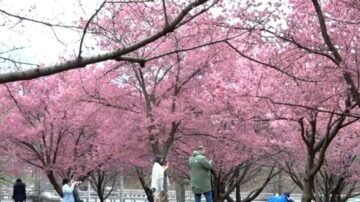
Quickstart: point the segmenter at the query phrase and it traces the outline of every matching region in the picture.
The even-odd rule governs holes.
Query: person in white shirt
[[[160,156],[156,156],[154,160],[154,163],[152,168],[151,183],[151,187],[153,194],[153,196],[156,202],[162,202],[162,199],[164,195],[164,179],[165,173],[168,169],[169,167],[168,165],[164,166],[162,164],[162,159]],[[167,177],[167,186],[169,186],[169,180]]]

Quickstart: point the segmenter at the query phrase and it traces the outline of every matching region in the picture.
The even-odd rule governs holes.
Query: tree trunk
[[[176,181],[176,202],[185,202],[185,183],[183,178],[178,178]]]
[[[154,202],[154,199],[153,194],[151,188],[148,187],[145,181],[143,173],[141,169],[142,168],[136,168],[136,172],[139,180],[147,197],[148,202]]]
[[[168,177],[167,172],[164,172],[164,178],[163,182],[164,192],[163,197],[161,201],[163,202],[167,202],[169,201],[168,198],[168,186],[167,179]]]
[[[226,197],[227,202],[236,202],[229,196]]]
[[[96,185],[95,183],[96,187],[96,191],[98,195],[100,202],[104,202],[105,198],[104,197],[104,193],[105,189],[103,189],[103,186],[106,186],[104,185],[103,184],[104,176],[99,174],[98,178],[99,176],[97,183],[95,180]]]
[[[99,197],[100,202],[105,202],[104,196],[100,196],[102,197],[99,196]]]
[[[235,188],[236,193],[235,191],[236,197],[236,202],[241,202],[240,187],[240,185],[236,185],[236,190]]]
[[[277,193],[281,194],[282,192],[283,194],[282,183],[282,173],[280,170],[280,173],[278,175],[277,190]]]
[[[321,189],[321,185],[318,183],[320,183],[315,177],[314,182],[314,193],[315,201],[318,202],[329,202],[328,199],[329,198],[326,192],[322,192]]]
[[[52,171],[50,171],[47,173],[46,174],[50,182],[53,186],[54,190],[59,194],[59,196],[63,197],[62,188],[57,181]]]
[[[215,202],[219,202],[224,200],[222,199],[221,198],[221,186],[220,179],[218,178],[221,178],[212,171],[212,182],[211,180],[213,195],[213,201]]]
[[[313,154],[312,149],[308,148],[308,152],[307,157],[305,168],[305,174],[303,178],[303,192],[301,202],[311,202],[312,199],[314,199],[313,194],[314,186],[314,182],[315,178],[314,173],[311,172],[314,166],[315,155]]]
[[[313,182],[314,178],[309,176],[305,176],[307,177],[304,177],[304,187],[302,196],[301,201],[302,202],[311,202],[311,201],[313,198]]]
[[[312,167],[313,169],[314,164],[314,160],[315,156],[310,154],[308,154],[308,157],[307,162],[305,168],[305,174],[303,178],[303,192],[301,202],[311,202],[312,199],[314,199],[314,193],[313,195],[314,187],[314,183],[315,177],[311,172]]]

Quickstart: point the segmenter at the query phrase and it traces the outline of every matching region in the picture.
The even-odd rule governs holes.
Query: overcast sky
[[[52,29],[46,26],[34,23],[24,21],[20,22],[17,18],[12,18],[0,13],[0,53],[11,49],[20,47],[25,48],[18,52],[12,52],[11,57],[15,59],[19,59],[38,64],[44,64],[55,63],[59,60],[59,56],[64,55],[65,50],[77,51],[78,47],[78,43],[81,37],[81,34],[67,29],[59,28]],[[0,9],[9,13],[56,24],[77,25],[80,18],[84,16],[87,20],[93,14],[102,1],[99,0],[0,0]],[[1,57],[6,55],[0,54]]]
[[[81,38],[82,32],[61,28],[51,28],[43,25],[25,21],[20,21],[16,18],[10,17],[1,12],[4,11],[13,14],[41,21],[49,22],[55,24],[73,25],[78,26],[80,18],[89,19],[102,2],[102,0],[0,0],[0,58],[3,57],[10,57],[11,59],[23,61],[30,63],[50,65],[58,62],[61,57],[65,57],[70,54],[77,54],[79,47],[79,42]],[[269,8],[268,2],[273,2],[273,0],[261,0],[263,6],[256,9]],[[15,51],[8,53],[3,53],[14,48],[24,48],[19,51]],[[4,71],[4,67],[8,64],[0,63],[0,71]],[[88,34],[85,42],[89,43],[91,39]],[[87,54],[85,50],[83,55]]]

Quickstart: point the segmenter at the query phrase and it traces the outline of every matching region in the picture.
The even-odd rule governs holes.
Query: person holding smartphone
[[[163,161],[161,157],[160,156],[156,156],[154,160],[151,177],[151,187],[153,194],[153,196],[156,202],[162,202],[165,192],[164,187],[164,181],[166,177],[166,180],[167,186],[169,186],[169,180],[166,176],[165,173],[169,168],[168,164],[164,166],[163,165]]]
[[[76,182],[72,180],[69,181],[67,178],[64,178],[63,181],[63,185],[62,189],[63,195],[63,202],[75,202],[74,195],[74,188],[76,184]]]

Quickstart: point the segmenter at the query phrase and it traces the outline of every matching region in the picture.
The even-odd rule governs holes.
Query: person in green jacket
[[[206,202],[213,202],[212,198],[211,177],[211,172],[212,166],[211,161],[206,158],[205,153],[205,147],[201,146],[200,146],[195,150],[193,151],[192,155],[189,159],[190,176],[191,186],[192,190],[195,195],[195,202],[200,202],[201,200],[201,195],[205,195]]]

